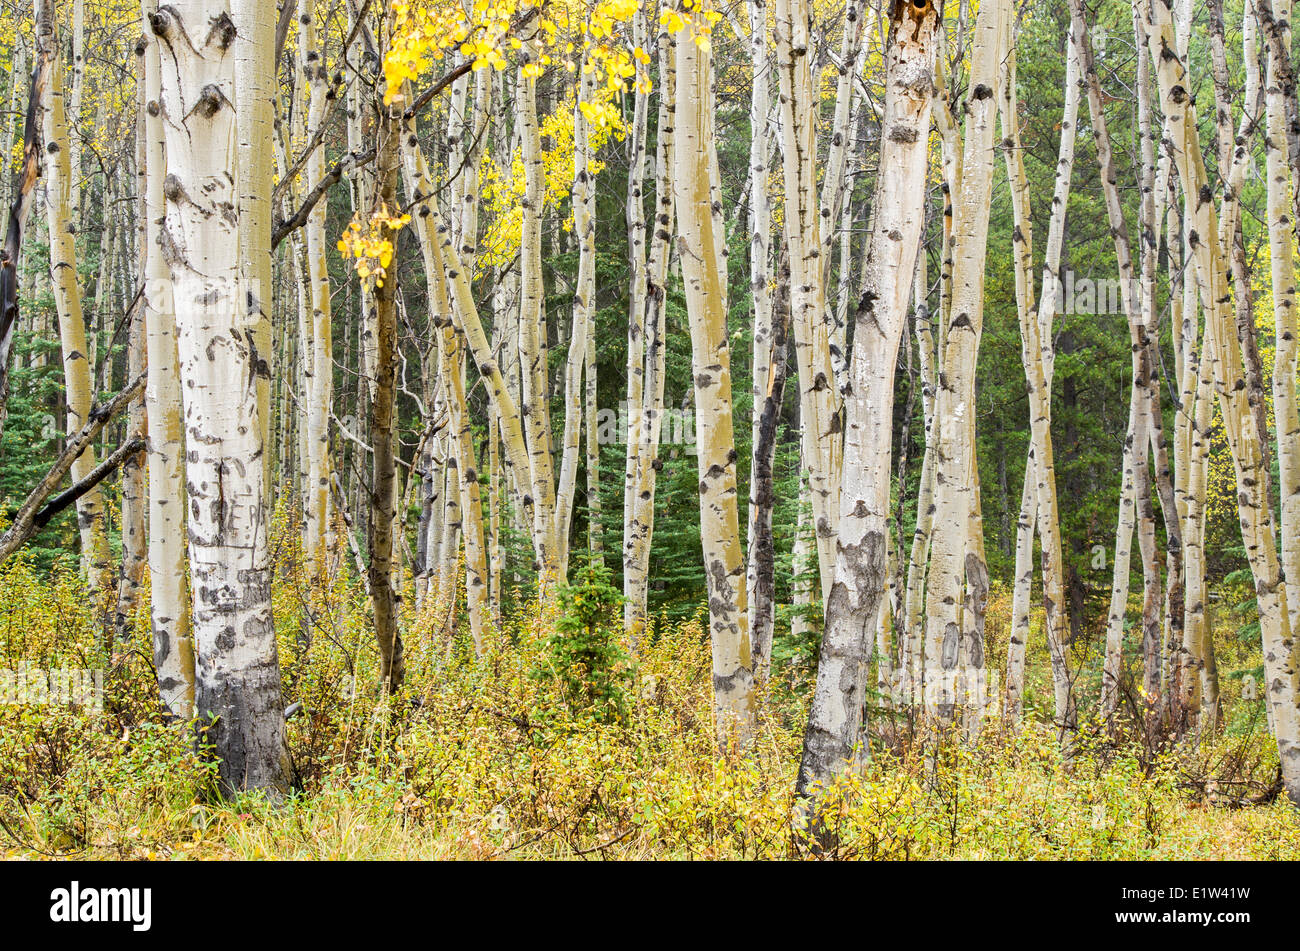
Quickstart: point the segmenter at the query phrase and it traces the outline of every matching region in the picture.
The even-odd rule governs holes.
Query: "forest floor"
[[[777,676],[761,699],[758,737],[745,755],[724,759],[716,754],[711,715],[709,649],[698,622],[664,625],[633,671],[620,665],[603,684],[605,705],[581,704],[563,675],[546,625],[527,615],[505,627],[497,648],[476,660],[466,637],[439,637],[434,610],[412,618],[406,639],[408,679],[400,693],[381,704],[370,689],[377,663],[366,634],[363,600],[337,590],[304,621],[300,586],[277,584],[275,597],[286,697],[303,705],[288,727],[297,790],[279,804],[252,797],[226,802],[213,795],[213,769],[195,752],[194,728],[168,724],[158,711],[145,614],[115,645],[105,645],[89,601],[71,573],[44,578],[21,561],[0,571],[0,669],[94,668],[112,650],[102,710],[63,705],[0,705],[0,855],[11,858],[69,857],[113,859],[780,858],[801,856],[794,786],[810,674]],[[928,762],[895,739],[878,741],[868,762],[823,795],[824,808],[839,836],[836,857],[870,859],[1300,859],[1300,812],[1283,801],[1244,805],[1271,785],[1277,754],[1263,729],[1241,729],[1235,715],[1224,733],[1198,747],[1149,752],[1139,742],[1083,731],[1075,757],[1065,763],[1052,730],[1039,721],[1007,734],[992,722],[976,744],[945,747]]]

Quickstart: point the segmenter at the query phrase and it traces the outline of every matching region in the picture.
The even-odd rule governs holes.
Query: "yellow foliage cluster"
[[[525,174],[521,153],[516,148],[507,170],[503,170],[491,153],[485,154],[480,171],[482,208],[489,223],[482,238],[482,251],[477,263],[480,269],[505,265],[514,258],[520,248]],[[574,152],[575,94],[571,89],[553,111],[542,119],[540,130],[543,143],[543,167],[545,182],[545,208],[560,209],[571,192],[574,178]],[[576,107],[586,119],[589,147],[595,155],[613,138],[621,140],[627,131],[621,112],[613,104],[618,91],[606,87],[597,89],[595,101],[579,103]],[[600,175],[605,163],[593,158],[587,167],[590,175]],[[573,220],[571,212],[560,223],[565,232],[572,230]]]
[[[490,67],[499,71],[507,66],[500,47],[520,6],[515,0],[477,0],[468,8],[454,0],[398,0],[393,4],[394,28],[392,42],[383,64],[386,83],[385,102],[390,103],[401,100],[403,85],[416,80],[431,68],[432,63],[443,60],[450,51],[455,50],[472,59],[474,69]]]
[[[660,17],[660,25],[670,33],[678,33],[690,26],[693,40],[699,48],[706,50],[710,48],[713,28],[722,17],[721,13],[715,10],[706,10],[701,0],[682,0],[680,9],[669,8],[662,11]]]
[[[371,283],[375,286],[382,287],[394,253],[393,235],[411,222],[411,214],[392,214],[385,204],[376,214],[363,221],[359,216],[355,216],[339,241],[337,247],[344,259],[354,259],[356,272],[363,282]]]
[[[534,4],[512,0],[476,0],[468,10],[449,0],[399,0],[394,4],[395,26],[391,47],[385,58],[386,102],[399,101],[405,84],[416,80],[453,50],[470,60],[473,68],[506,69],[506,50],[521,50],[524,41],[511,33],[514,19],[534,8]],[[636,73],[631,64],[632,55],[620,35],[621,25],[631,20],[638,10],[637,0],[601,0],[587,10],[585,4],[572,2],[545,5],[535,20],[542,53],[521,68],[525,78],[538,78],[553,61],[551,53],[563,46],[565,68],[571,72],[575,69],[574,54],[579,43],[587,49],[587,66],[604,68],[610,88],[621,89],[625,80]]]
[[[593,154],[613,137],[622,138],[626,127],[618,104],[630,81],[643,93],[650,90],[647,52],[630,41],[626,25],[638,12],[638,0],[601,0],[593,4],[568,0],[535,9],[536,47],[519,69],[524,79],[537,79],[552,65],[571,73],[600,74],[594,93],[578,104],[571,88],[542,122],[545,205],[551,209],[562,207],[573,183],[575,110],[582,115]],[[386,102],[399,101],[408,83],[414,82],[454,51],[471,60],[473,68],[506,69],[509,54],[523,49],[523,40],[512,32],[513,25],[535,8],[533,4],[516,0],[478,0],[468,9],[446,0],[400,0],[394,5],[395,27],[391,48],[385,59]],[[505,264],[517,254],[520,242],[525,174],[519,152],[506,156],[485,149],[481,166],[481,198],[485,224],[481,242],[483,250],[476,263],[479,270]],[[380,272],[386,265],[378,261],[385,251],[379,225],[354,220],[339,245],[344,254],[359,258],[358,271]],[[592,160],[588,171],[599,175],[604,163]],[[567,230],[573,226],[571,216],[560,223]]]

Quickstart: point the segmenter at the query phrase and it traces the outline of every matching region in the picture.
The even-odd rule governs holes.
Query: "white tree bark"
[[[629,377],[627,482],[625,486],[625,501],[630,499],[631,509],[626,509],[623,548],[624,576],[624,622],[629,645],[635,653],[646,627],[651,545],[653,533],[656,478],[660,464],[657,455],[662,424],[666,360],[666,288],[674,224],[672,175],[675,164],[676,64],[675,39],[665,30],[660,31],[657,42],[659,73],[659,103],[656,132],[655,199],[649,257],[645,272],[645,299],[641,322],[645,343],[639,358],[639,399],[634,399],[634,385]]]
[[[954,674],[970,671],[982,677],[984,651],[977,637],[968,640],[963,613],[965,581],[984,572],[981,553],[972,549],[970,521],[978,511],[977,480],[973,441],[973,425],[976,359],[983,323],[985,261],[992,180],[996,89],[1010,4],[1000,1],[981,5],[976,20],[967,103],[967,118],[959,191],[954,197],[952,291],[935,406],[937,460],[934,522],[926,604],[925,701],[927,712],[943,723],[950,722],[958,699],[949,683]]]
[[[57,36],[53,0],[39,0],[37,22],[38,55],[50,59],[49,79],[42,114],[46,186],[46,206],[49,215],[50,259],[51,277],[57,309],[66,394],[66,433],[71,437],[85,425],[93,401],[92,384],[75,246],[76,219],[71,201],[74,170],[70,160],[70,140],[64,102],[63,55]],[[77,500],[77,520],[80,533],[82,569],[97,599],[110,581],[112,568],[104,519],[103,494],[97,485]],[[82,481],[96,465],[93,452],[86,452],[75,461],[70,475],[74,483]]]
[[[262,311],[247,305],[263,289],[248,287],[241,262],[242,194],[271,184],[241,183],[234,110],[236,41],[241,29],[224,5],[200,0],[181,0],[150,11],[150,25],[161,47],[161,121],[166,137],[165,220],[160,245],[171,268],[185,421],[193,629],[197,659],[195,706],[200,718],[213,720],[206,736],[219,760],[223,790],[262,789],[276,794],[286,789],[289,769],[276,642],[270,600],[271,573],[266,535],[270,520],[264,483],[264,445],[259,393],[267,373],[266,354],[257,347]]]
[[[1035,312],[1031,223],[1028,190],[1019,133],[1014,43],[1008,54],[1008,77],[1001,99],[1002,120],[1015,221],[1013,248],[1016,258],[1017,303],[1021,317],[1022,349],[1031,407],[1031,449],[1027,460],[1017,540],[1011,631],[1008,646],[1004,712],[1009,721],[1018,721],[1022,711],[1025,655],[1029,630],[1029,604],[1032,575],[1033,538],[1036,528],[1043,540],[1043,569],[1048,641],[1054,659],[1053,670],[1058,719],[1066,715],[1069,699],[1068,664],[1055,662],[1058,653],[1063,659],[1068,626],[1064,608],[1063,566],[1050,423],[1054,352],[1053,326],[1056,313],[1061,255],[1075,149],[1079,95],[1078,56],[1072,40],[1067,38],[1063,115],[1041,292]]]
[[[748,210],[750,291],[752,304],[752,385],[750,494],[748,511],[747,598],[756,678],[764,681],[769,673],[774,609],[774,577],[759,564],[757,539],[770,537],[772,526],[771,469],[774,440],[764,441],[765,417],[779,410],[779,404],[769,409],[767,400],[774,395],[774,344],[771,247],[772,216],[768,180],[773,135],[768,120],[771,109],[768,10],[766,0],[754,0],[749,5],[749,57],[751,66],[749,188]],[[775,430],[775,418],[768,424]]]
[[[561,553],[555,520],[557,498],[551,445],[550,396],[547,363],[547,340],[542,265],[542,219],[545,189],[542,148],[537,111],[536,80],[525,75],[524,67],[540,58],[536,33],[525,42],[515,89],[526,183],[523,201],[520,255],[521,288],[519,353],[522,371],[522,404],[526,410],[523,420],[528,449],[529,475],[534,524],[540,558],[538,566],[539,590],[545,604],[545,595],[560,579]]]
[[[1288,204],[1288,186],[1293,187],[1293,174],[1283,144],[1288,142],[1286,95],[1280,78],[1282,68],[1276,47],[1291,50],[1291,32],[1287,27],[1293,6],[1289,0],[1272,0],[1273,22],[1269,28],[1280,34],[1275,44],[1269,44],[1269,78],[1266,94],[1267,121],[1266,152],[1267,207],[1273,299],[1275,352],[1272,392],[1278,449],[1282,573],[1292,585],[1300,583],[1300,410],[1297,398],[1297,380],[1300,376],[1300,326],[1297,322],[1294,261],[1295,247],[1293,206]],[[1289,592],[1288,606],[1293,633],[1300,625],[1300,594],[1294,586]]]
[[[822,601],[830,595],[836,558],[835,538],[843,454],[842,401],[835,385],[822,262],[824,238],[817,197],[816,100],[812,75],[813,48],[810,35],[810,6],[807,0],[777,0],[775,8],[775,62],[779,79],[781,138],[785,193],[784,233],[791,260],[792,323],[797,361],[802,425],[801,446],[811,491]]]
[[[1140,0],[1163,103],[1172,133],[1167,139],[1186,194],[1197,197],[1189,227],[1189,242],[1194,271],[1208,325],[1207,336],[1212,340],[1216,390],[1236,474],[1240,526],[1255,584],[1264,655],[1268,702],[1272,711],[1284,784],[1291,800],[1300,803],[1300,664],[1289,620],[1288,594],[1277,553],[1269,494],[1269,474],[1265,466],[1244,377],[1244,365],[1231,308],[1232,298],[1215,208],[1200,149],[1195,107],[1188,92],[1186,65],[1176,49],[1171,7],[1165,0]]]
[[[331,472],[329,423],[333,397],[332,305],[327,257],[326,202],[319,202],[305,225],[306,260],[310,299],[310,335],[299,344],[310,348],[309,373],[302,397],[306,404],[305,441],[307,456],[307,479],[303,489],[305,522],[304,552],[314,584],[321,585],[328,577],[334,542],[332,537],[330,495]],[[308,2],[299,14],[299,82],[306,86],[310,96],[305,131],[309,143],[319,132],[329,113],[330,89],[327,66],[311,6]],[[305,165],[306,180],[314,184],[326,175],[325,149],[323,144],[312,151]]]
[[[161,64],[157,42],[146,41],[144,59],[146,157],[146,180],[143,194],[145,237],[145,281],[142,301],[147,355],[146,413],[148,420],[148,555],[151,583],[151,622],[154,662],[162,701],[173,715],[187,721],[193,710],[195,667],[187,568],[188,560],[185,520],[186,500],[184,461],[185,447],[174,306],[169,266],[163,255],[164,184],[167,170],[161,92]],[[145,0],[145,16],[151,5]]]
[[[925,218],[924,204],[938,15],[932,3],[896,4],[891,15],[885,70],[885,102],[875,220],[862,300],[855,315],[854,351],[846,397],[847,421],[844,476],[833,587],[827,600],[820,663],[804,743],[798,786],[799,795],[808,795],[847,765],[860,736],[869,662],[886,583],[895,364],[905,321]]]
[[[710,165],[715,159],[711,51],[697,42],[690,25],[677,36],[676,87],[677,146],[673,185],[674,202],[680,230],[680,252],[691,334],[697,424],[701,533],[709,602],[709,629],[712,646],[715,725],[719,746],[726,751],[733,741],[747,746],[753,731],[753,664],[745,597],[743,556],[740,539],[729,351],[727,341],[724,285],[727,273],[719,268],[719,245],[726,242],[712,211]]]

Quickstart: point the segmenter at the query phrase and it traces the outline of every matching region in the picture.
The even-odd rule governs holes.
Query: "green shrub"
[[[600,558],[588,556],[574,574],[576,583],[559,587],[556,592],[558,613],[553,631],[545,641],[541,663],[535,670],[536,677],[554,680],[564,703],[573,714],[586,713],[600,722],[617,722],[625,719],[627,712],[628,660],[619,643],[618,611],[625,599],[610,582],[610,571]]]

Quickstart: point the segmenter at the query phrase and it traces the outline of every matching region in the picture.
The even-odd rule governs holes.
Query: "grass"
[[[399,694],[381,701],[370,688],[378,669],[361,599],[341,576],[330,591],[307,598],[291,567],[281,569],[274,595],[286,697],[304,706],[288,726],[298,789],[278,804],[254,796],[223,802],[212,794],[213,769],[194,748],[195,725],[168,724],[157,710],[145,615],[107,658],[92,607],[73,576],[44,579],[21,560],[0,571],[0,667],[108,667],[110,673],[102,712],[63,706],[0,706],[0,853],[9,858],[71,857],[99,859],[745,859],[799,857],[799,814],[792,792],[806,710],[808,672],[783,671],[761,697],[758,736],[746,754],[721,758],[713,745],[708,644],[698,622],[663,626],[635,667],[619,661],[603,683],[621,692],[619,712],[582,706],[554,666],[552,626],[526,611],[509,620],[486,656],[476,660],[465,636],[441,633],[435,610],[407,616],[408,681]],[[867,763],[823,793],[823,809],[838,834],[838,859],[1300,859],[1300,812],[1283,802],[1241,807],[1242,794],[1270,785],[1277,753],[1255,717],[1243,717],[1240,702],[1227,721],[1250,724],[1194,746],[1151,752],[1134,740],[1083,730],[1076,755],[1066,763],[1051,729],[1038,721],[1006,734],[992,721],[976,743],[943,746],[929,757],[898,739],[877,742]]]

